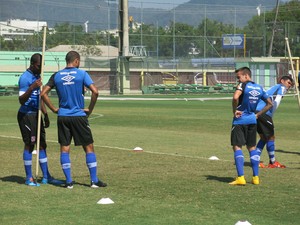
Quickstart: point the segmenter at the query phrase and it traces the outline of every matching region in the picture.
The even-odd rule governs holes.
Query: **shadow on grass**
[[[287,151],[279,149],[278,149],[276,150],[275,151],[275,152],[279,152],[283,153],[292,154],[300,155],[300,152],[295,152]]]
[[[14,175],[10,175],[12,176],[1,177],[0,180],[3,182],[9,182],[21,184],[25,184],[25,178],[20,176]],[[74,185],[79,185],[81,186],[90,187],[90,184],[82,183],[74,181],[73,180]],[[58,184],[50,183],[46,185],[53,185],[58,187],[62,187],[65,188],[65,184],[64,183],[62,184]],[[40,182],[39,180],[38,183]],[[59,181],[61,181],[60,179]]]
[[[15,175],[10,175],[12,176],[1,177],[0,180],[4,182],[8,182],[21,184],[25,184],[25,180],[26,181],[24,177],[19,176]],[[60,180],[57,181],[60,181],[60,183],[49,183],[46,185],[52,185],[60,187],[65,187],[61,185],[64,185],[64,182]],[[39,183],[42,181],[38,179],[38,183]],[[84,184],[79,184],[82,185]]]
[[[26,178],[15,175],[10,175],[12,176],[1,177],[0,180],[4,182],[10,182],[14,183],[23,184],[25,183],[25,179]]]
[[[224,182],[227,183],[233,181],[233,178],[231,177],[223,177],[208,175],[205,176],[207,180],[215,180],[220,182]]]

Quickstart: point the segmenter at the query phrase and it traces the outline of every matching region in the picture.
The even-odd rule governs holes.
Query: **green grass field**
[[[231,186],[227,184],[235,178],[236,174],[230,142],[231,118],[231,100],[193,101],[175,101],[103,100],[98,102],[94,111],[90,118],[90,124],[93,132],[98,163],[99,178],[108,183],[108,187],[94,190],[89,187],[89,174],[85,164],[85,155],[81,148],[72,146],[71,157],[73,178],[76,182],[72,190],[50,185],[43,185],[38,188],[27,187],[24,183],[25,174],[22,159],[23,145],[16,118],[19,105],[16,96],[0,97],[1,110],[0,115],[0,154],[1,158],[0,169],[0,224],[57,224],[146,225],[189,225],[233,225],[239,220],[247,220],[253,225],[294,225],[300,223],[300,185],[299,119],[300,113],[295,97],[284,98],[274,118],[276,129],[276,158],[288,167],[284,169],[260,169],[261,184],[257,186],[251,184],[252,173],[249,164],[249,156],[244,147],[245,162],[245,177],[248,182],[246,186]],[[63,180],[64,176],[59,163],[59,146],[57,142],[56,115],[49,112],[51,125],[47,130],[48,148],[48,159],[50,171],[54,177]],[[111,198],[116,203],[109,205],[101,205],[96,203],[102,198]],[[132,152],[136,146],[143,147],[143,152]],[[268,159],[265,149],[261,159],[267,163]],[[207,160],[212,156],[216,156],[221,160],[215,161]],[[33,162],[33,172],[35,175],[35,156]],[[217,96],[204,95],[205,98]]]

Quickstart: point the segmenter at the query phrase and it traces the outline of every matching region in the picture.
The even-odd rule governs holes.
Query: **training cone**
[[[144,150],[140,147],[135,147],[133,150],[139,152]]]
[[[99,204],[113,204],[114,202],[109,198],[102,198],[96,203]]]
[[[247,221],[239,221],[234,224],[236,225],[250,225],[252,224]]]
[[[208,159],[211,160],[219,160],[219,158],[215,156],[212,156]]]

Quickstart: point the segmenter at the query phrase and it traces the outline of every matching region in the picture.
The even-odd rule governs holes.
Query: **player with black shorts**
[[[40,87],[42,83],[40,75],[41,71],[41,67],[42,55],[37,53],[33,54],[30,60],[30,67],[20,76],[19,81],[19,101],[21,105],[18,112],[17,118],[22,137],[24,144],[23,158],[26,176],[25,184],[31,186],[40,186],[40,184],[34,181],[32,174],[32,153],[36,144],[37,134],[38,118]],[[50,183],[55,184],[60,184],[60,181],[54,179],[50,174],[48,168],[48,160],[46,150],[47,146],[46,141],[46,136],[44,127],[47,128],[50,124],[46,109],[42,101],[41,110],[44,116],[45,127],[43,122],[41,123],[40,132],[39,160],[39,162],[43,175],[41,183],[44,184]]]
[[[273,86],[265,92],[270,96],[273,104],[273,107],[265,113],[260,116],[257,120],[257,133],[259,134],[260,138],[257,144],[257,149],[260,156],[265,145],[266,147],[269,158],[269,163],[266,167],[263,162],[260,162],[259,167],[262,168],[268,167],[269,168],[285,168],[286,166],[276,161],[275,156],[275,129],[273,121],[273,117],[275,112],[279,106],[284,95],[286,94],[290,87],[294,86],[294,81],[291,76],[285,75],[280,78],[279,84]],[[258,113],[265,106],[265,102],[260,101],[256,109]]]
[[[259,182],[258,171],[259,173],[259,156],[256,149],[256,118],[269,109],[272,105],[272,103],[261,86],[251,81],[251,70],[247,67],[243,67],[236,70],[237,79],[239,83],[234,93],[232,101],[233,119],[231,133],[231,144],[233,148],[236,168],[238,176],[234,181],[228,184],[235,185],[245,185],[246,181],[244,175],[244,156],[242,150],[242,146],[246,145],[250,155],[250,160],[252,168],[253,174],[252,183],[257,185]],[[258,103],[260,99],[261,99],[267,103],[265,107],[259,113],[255,114],[255,110]]]
[[[41,96],[45,103],[52,111],[58,115],[57,121],[58,127],[58,140],[60,144],[61,155],[60,158],[61,166],[66,178],[66,188],[73,189],[73,182],[71,174],[70,148],[71,140],[73,139],[76,146],[81,144],[86,154],[86,163],[89,170],[92,188],[104,187],[108,185],[97,178],[97,164],[96,155],[94,151],[93,138],[91,130],[88,121],[88,117],[92,112],[96,103],[98,95],[98,90],[94,84],[94,82],[86,71],[79,69],[80,61],[80,55],[75,51],[69,51],[66,56],[66,61],[67,67],[52,75],[42,92]],[[55,88],[59,99],[59,108],[55,107],[48,96],[49,93],[52,88]],[[88,108],[84,108],[84,89],[85,87],[90,89],[92,94],[90,103]]]

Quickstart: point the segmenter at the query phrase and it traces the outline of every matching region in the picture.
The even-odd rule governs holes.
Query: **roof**
[[[74,50],[74,51],[78,51],[80,55],[85,56],[98,56],[108,58],[113,58],[118,57],[119,51],[118,53],[118,48],[112,46],[100,45],[91,45],[87,46],[83,45],[58,45],[58,46],[45,50],[48,52],[68,52]]]

